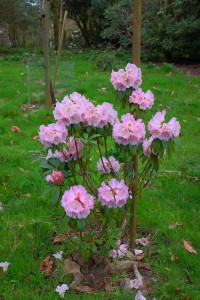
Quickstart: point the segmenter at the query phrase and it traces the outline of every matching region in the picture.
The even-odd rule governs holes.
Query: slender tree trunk
[[[11,47],[14,48],[16,47],[16,25],[14,24],[9,24],[9,36],[11,44]]]
[[[55,0],[51,2],[51,9],[53,13],[53,19],[54,35],[54,42],[55,50],[58,50],[59,42],[59,26],[60,10],[60,4],[58,0]]]
[[[132,62],[139,67],[140,67],[140,55],[141,33],[141,18],[142,4],[142,0],[133,0],[133,36],[132,57]],[[138,185],[137,176],[134,176],[132,185],[131,186],[132,198],[132,202],[130,210],[130,216],[131,214],[130,221],[130,248],[134,249],[135,245],[136,233],[136,215],[137,195]],[[138,156],[139,155],[135,154],[132,159],[134,175],[138,173]],[[139,116],[135,116],[136,119]]]
[[[138,66],[139,68],[140,64],[140,54],[141,36],[141,23],[142,5],[142,0],[133,0],[133,37],[132,56],[132,62]]]

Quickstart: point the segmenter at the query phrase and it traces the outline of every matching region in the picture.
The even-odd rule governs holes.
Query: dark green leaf
[[[82,232],[84,229],[85,223],[85,219],[77,219],[76,222],[78,227]]]
[[[58,187],[56,187],[53,192],[51,196],[51,199],[54,204],[57,203],[58,199],[59,201],[60,193],[60,188]]]

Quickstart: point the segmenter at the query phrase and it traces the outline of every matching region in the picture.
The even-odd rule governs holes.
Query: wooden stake
[[[54,73],[53,86],[53,90],[55,87],[55,85],[57,73],[60,60],[60,59],[62,48],[64,35],[66,22],[67,16],[67,11],[65,11],[64,16],[62,29],[61,34],[59,41],[59,47],[57,57],[55,69]]]
[[[59,38],[58,42],[60,43],[61,33],[62,29],[62,25],[63,11],[63,0],[61,0],[60,5],[60,11],[59,26]]]
[[[50,109],[52,105],[52,103],[50,91],[50,80],[49,61],[49,4],[47,0],[46,0],[44,6],[44,19],[43,23],[44,25],[44,33],[43,37],[44,41],[44,53],[45,71],[45,107],[46,109]]]

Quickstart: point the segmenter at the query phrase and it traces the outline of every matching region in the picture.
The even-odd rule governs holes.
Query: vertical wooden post
[[[49,61],[49,4],[47,0],[46,0],[44,6],[44,23],[43,21],[44,27],[44,37],[43,35],[44,43],[44,53],[45,71],[45,107],[46,109],[50,109],[52,105],[52,101],[50,91],[50,80]]]
[[[142,4],[142,0],[133,0],[133,25],[132,56],[132,63],[136,65],[138,67],[140,67],[140,56],[141,34],[141,20]],[[135,246],[136,232],[136,214],[137,200],[138,180],[136,176],[134,176],[133,182],[131,190],[133,196],[131,205],[130,210],[130,239],[129,243],[132,250]],[[138,173],[138,155],[136,154],[132,157],[134,175]],[[139,116],[135,116],[136,119]]]
[[[62,28],[61,35],[59,39],[59,47],[57,57],[55,69],[54,73],[53,86],[52,84],[54,90],[55,86],[55,85],[57,73],[60,59],[62,48],[64,36],[65,30],[66,21],[67,17],[67,11],[65,11],[64,16]]]
[[[63,11],[63,0],[60,0],[60,11],[59,26],[59,38],[58,43],[60,44],[61,33],[62,29],[62,25]]]

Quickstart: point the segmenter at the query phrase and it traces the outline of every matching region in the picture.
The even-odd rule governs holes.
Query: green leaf
[[[101,137],[103,135],[99,134],[95,134],[91,136],[90,139],[94,139],[98,137]]]
[[[92,253],[96,254],[97,252],[97,248],[95,244],[96,243],[92,244]]]
[[[158,153],[158,151],[161,145],[162,145],[162,141],[158,139],[154,139],[152,143],[152,151],[153,149],[154,153]]]
[[[77,219],[76,222],[78,227],[82,232],[84,229],[85,223],[85,219]]]
[[[102,245],[103,243],[103,241],[99,239],[98,239],[94,241],[97,243],[95,244]]]
[[[56,188],[55,188],[51,196],[51,201],[55,204],[56,204],[60,196],[60,188],[58,187]]]
[[[180,146],[180,144],[181,144],[179,139],[177,138],[173,138],[174,144],[178,146]]]

